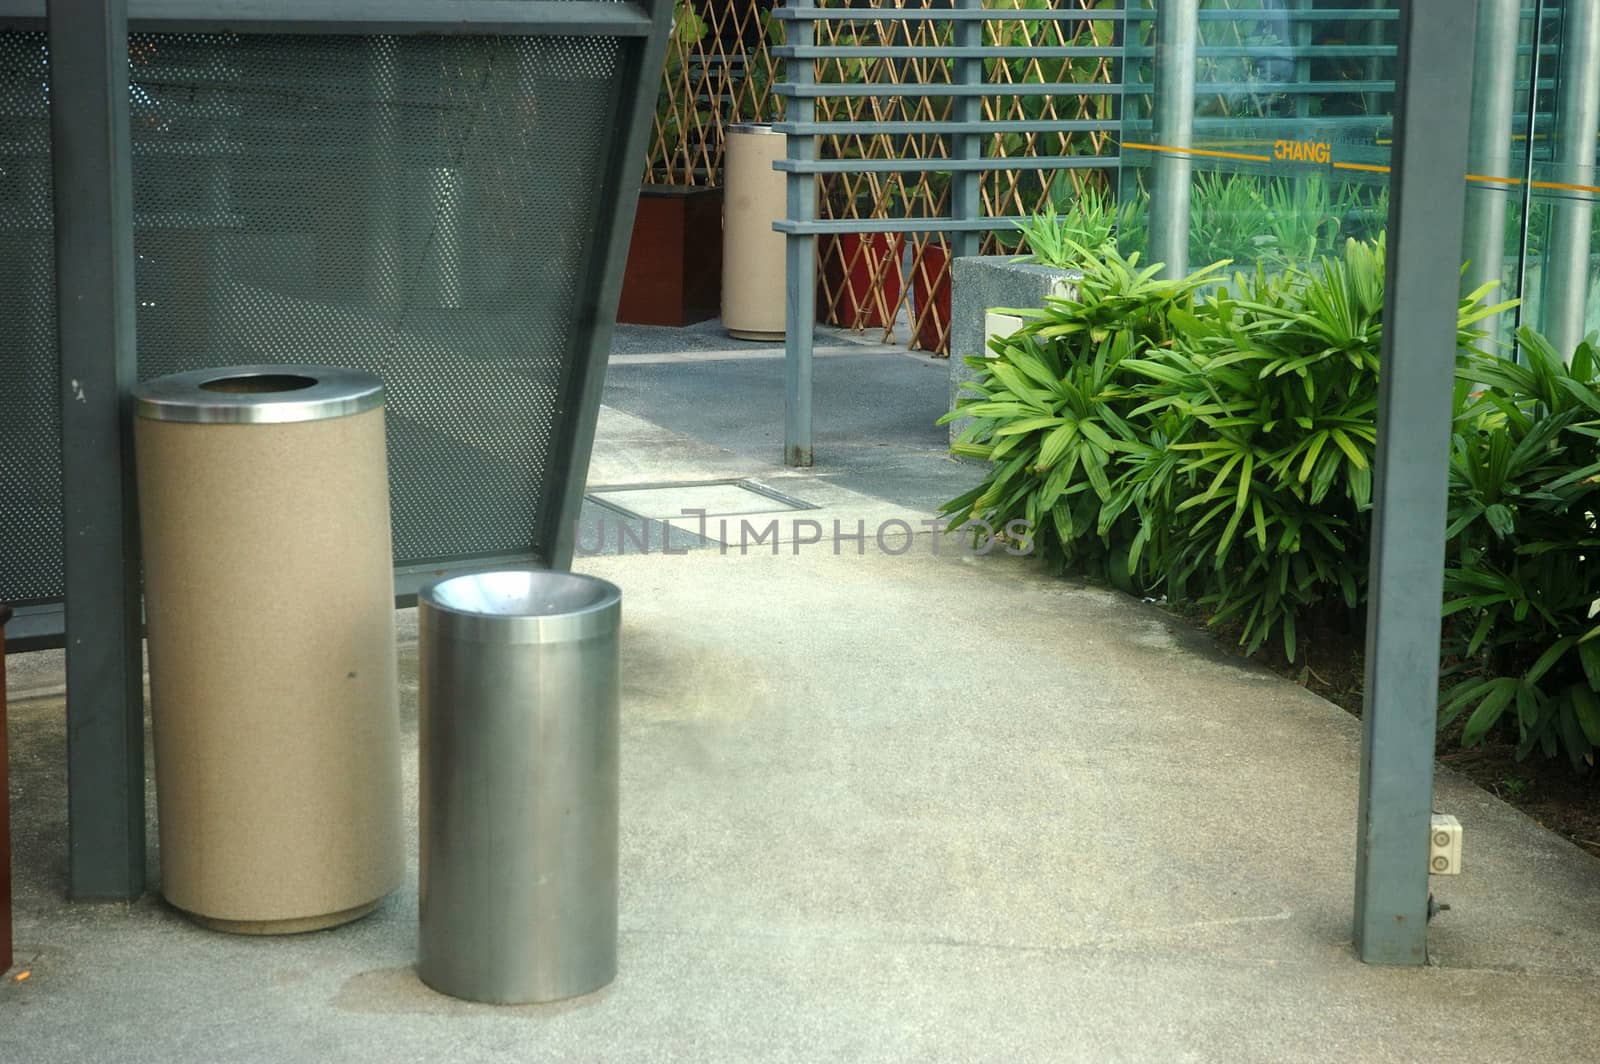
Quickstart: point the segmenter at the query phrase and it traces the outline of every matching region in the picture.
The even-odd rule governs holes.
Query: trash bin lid
[[[383,382],[373,374],[345,368],[291,364],[261,364],[204,369],[169,375],[143,382],[134,388],[135,414],[145,419],[197,423],[282,423],[323,420],[367,412],[384,404]]]
[[[567,642],[616,631],[621,621],[621,591],[613,583],[588,575],[533,569],[519,569],[476,573],[446,578],[423,588],[418,597],[420,612],[446,636],[473,641],[501,643],[544,643]]]
[[[777,132],[772,124],[766,123],[734,123],[725,127],[727,132],[750,134],[773,134]]]

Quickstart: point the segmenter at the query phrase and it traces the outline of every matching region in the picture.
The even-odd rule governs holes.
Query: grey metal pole
[[[1162,148],[1187,149],[1192,141],[1198,31],[1198,0],[1164,0],[1157,6],[1154,72],[1155,82],[1154,140]],[[1187,271],[1191,160],[1179,151],[1157,151],[1154,162],[1149,230],[1150,236],[1149,262],[1165,262],[1164,278],[1182,277]]]
[[[1522,177],[1515,290],[1514,294],[1519,301],[1514,311],[1514,328],[1520,329],[1531,312],[1526,300],[1530,247],[1530,228],[1532,221],[1532,184],[1535,173],[1535,146],[1540,117],[1537,89],[1541,79],[1546,0],[1533,0],[1531,27],[1531,51],[1527,80],[1529,87],[1528,102],[1524,112],[1524,148],[1521,161]]]
[[[813,462],[812,385],[815,323],[816,241],[814,234],[790,233],[786,239],[785,419],[785,464],[792,467],[811,467]],[[789,220],[807,222],[817,218],[816,175],[804,172],[788,174],[787,211]],[[787,139],[787,159],[803,162],[817,159],[817,137],[793,132]],[[787,121],[797,123],[815,122],[815,98],[798,95],[789,98]],[[815,68],[811,59],[794,59],[787,64],[788,82],[797,85],[814,84]],[[789,41],[803,48],[815,44],[815,23],[802,19],[789,23]]]
[[[51,0],[48,6],[51,123],[61,412],[69,795],[69,893],[76,898],[134,898],[144,891],[145,855],[144,731],[137,519],[128,404],[136,373],[134,267],[126,0]]]
[[[546,563],[552,569],[570,569],[575,547],[576,529],[582,505],[628,249],[630,245],[648,139],[672,21],[673,0],[641,0],[637,6],[650,20],[646,39],[624,43],[615,100],[631,102],[631,109],[619,105],[619,118],[626,124],[614,132],[602,174],[603,190],[596,203],[618,205],[614,211],[601,211],[593,236],[594,255],[587,290],[595,292],[594,303],[580,308],[573,335],[574,367],[561,407],[565,411],[551,454],[561,455],[564,446],[567,458],[552,467],[536,543],[545,547]]]
[[[950,208],[952,217],[961,220],[980,218],[982,214],[981,171],[958,171],[952,175]],[[954,59],[953,82],[964,85],[979,84],[984,81],[984,63],[981,58],[963,57]],[[977,123],[982,117],[982,98],[974,96],[959,96],[951,100],[951,119],[963,123]],[[952,24],[953,43],[960,47],[975,47],[983,44],[984,22],[962,20]],[[976,231],[957,231],[947,234],[952,258],[979,254],[982,234]],[[982,137],[977,134],[962,133],[952,136],[953,158],[967,160],[979,158],[982,154]],[[955,6],[962,10],[982,9],[983,0],[956,0]],[[1055,180],[1066,180],[1065,174],[1058,174]]]
[[[1563,5],[1560,66],[1557,91],[1554,181],[1569,184],[1596,186],[1596,139],[1600,132],[1600,0],[1569,0]],[[1594,193],[1560,191],[1554,205],[1547,267],[1544,275],[1542,329],[1556,350],[1569,356],[1584,336],[1585,310],[1590,287],[1591,228],[1594,208]]]
[[[1420,965],[1427,961],[1428,854],[1438,682],[1451,399],[1456,349],[1456,319],[1470,113],[1456,104],[1470,93],[1476,1],[1409,0],[1400,7],[1398,67],[1380,395],[1379,400],[1355,888],[1354,943],[1361,960],[1373,964]]]
[[[1516,67],[1522,0],[1479,0],[1471,105],[1469,168],[1473,174],[1506,179],[1505,186],[1474,182],[1467,190],[1466,234],[1463,254],[1469,264],[1461,284],[1463,294],[1488,282],[1505,282],[1507,200],[1517,193],[1512,183],[1522,175],[1513,174],[1512,142]],[[1508,291],[1515,295],[1515,277]],[[1489,324],[1497,331],[1498,317]],[[1490,342],[1499,338],[1491,331]]]
[[[1378,46],[1385,43],[1386,22],[1375,19],[1366,24],[1362,42],[1369,46]],[[1370,82],[1384,80],[1384,58],[1372,56],[1365,61],[1365,78]],[[1363,109],[1367,115],[1376,116],[1382,113],[1380,93],[1373,92],[1363,94]],[[1393,0],[1367,0],[1366,7],[1375,11],[1387,10]]]
[[[1311,80],[1311,62],[1302,52],[1313,43],[1312,23],[1307,19],[1297,19],[1291,29],[1296,56],[1292,81],[1296,88],[1294,104],[1297,119],[1306,119],[1310,114],[1311,94],[1298,88]],[[1312,8],[1311,0],[1296,0],[1294,7],[1297,12],[1305,12]],[[1297,182],[1303,186],[1304,175],[1297,177]]]

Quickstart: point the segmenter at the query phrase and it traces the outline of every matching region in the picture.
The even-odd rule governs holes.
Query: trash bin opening
[[[604,607],[617,600],[618,591],[607,582],[577,575],[553,572],[516,570],[471,574],[445,580],[432,587],[429,598],[444,609],[472,615],[511,617],[544,617],[586,612]]]
[[[261,394],[297,391],[313,387],[319,382],[314,378],[292,374],[247,374],[221,377],[203,382],[199,386],[202,390],[233,394]]]

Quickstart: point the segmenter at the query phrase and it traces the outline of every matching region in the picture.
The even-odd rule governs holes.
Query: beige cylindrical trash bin
[[[725,171],[722,317],[725,330],[734,337],[757,340],[784,339],[786,286],[785,237],[771,226],[786,215],[786,174],[773,170],[773,163],[786,155],[786,136],[763,124],[737,124],[727,127]]]
[[[333,926],[369,913],[402,879],[401,776],[389,514],[382,383],[367,373],[310,366],[247,366],[172,375],[136,388],[135,438],[142,532],[163,895],[206,926],[243,933],[289,933]]]

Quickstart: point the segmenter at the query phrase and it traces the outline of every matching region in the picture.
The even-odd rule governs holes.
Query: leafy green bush
[[[946,504],[944,510],[955,526],[976,515],[1002,524],[1021,517],[1032,524],[1047,556],[1127,586],[1131,575],[1126,555],[1133,531],[1111,536],[1101,507],[1111,498],[1116,455],[1148,444],[1127,419],[1140,404],[1135,389],[1142,379],[1122,369],[1124,359],[1173,342],[1175,314],[1190,310],[1210,270],[1174,282],[1153,279],[1161,266],[1139,268],[1137,255],[1125,258],[1109,243],[1097,249],[1068,242],[1065,253],[1084,271],[1072,297],[1051,301],[1043,311],[1013,311],[1033,319],[1016,335],[994,344],[994,357],[967,359],[981,374],[968,388],[974,392],[940,423],[967,416],[974,419],[952,451],[994,463],[989,477],[977,488]]]
[[[1118,207],[1107,195],[1094,188],[1085,188],[1076,196],[1063,213],[1059,213],[1052,207],[1044,209],[1018,225],[1018,230],[1030,253],[1017,259],[1059,268],[1069,268],[1075,265],[1079,248],[1097,249],[1114,240],[1117,228]]]
[[[1286,656],[1295,658],[1299,618],[1328,603],[1353,611],[1360,603],[1367,553],[1364,513],[1370,508],[1384,264],[1383,245],[1350,244],[1343,259],[1328,259],[1310,273],[1240,279],[1240,296],[1219,292],[1198,314],[1179,322],[1181,334],[1173,348],[1129,366],[1148,378],[1145,409],[1170,409],[1180,416],[1165,453],[1130,470],[1131,483],[1157,479],[1163,494],[1145,496],[1140,513],[1147,528],[1162,529],[1144,563],[1174,601],[1193,601],[1210,612],[1214,623],[1238,622],[1243,644],[1253,652],[1270,635],[1281,632]]]
[[[1472,351],[1460,369],[1450,468],[1450,546],[1445,574],[1447,678],[1456,680],[1444,697],[1442,724],[1470,711],[1462,733],[1464,744],[1477,743],[1509,713],[1519,733],[1519,757],[1537,748],[1550,757],[1563,748],[1575,766],[1592,763],[1600,732],[1600,627],[1593,618],[1600,598],[1600,568],[1593,557],[1600,548],[1595,515],[1600,512],[1600,360],[1593,338],[1580,345],[1568,363],[1538,333],[1525,329],[1518,333],[1524,364]]]
[[[1249,176],[1237,174],[1200,173],[1191,184],[1189,256],[1191,262],[1212,262],[1225,259],[1242,264],[1255,264],[1258,260],[1275,258],[1276,238],[1273,232],[1274,215],[1260,182]]]
[[[1203,609],[1212,624],[1234,626],[1251,652],[1276,635],[1292,661],[1307,620],[1335,618],[1358,631],[1365,599],[1385,258],[1382,238],[1369,244],[1350,240],[1343,256],[1272,277],[1259,269],[1202,298],[1222,263],[1180,281],[1163,280],[1111,246],[1072,251],[1084,274],[1076,292],[1031,313],[1018,334],[992,342],[992,357],[968,359],[979,375],[950,416],[974,419],[953,450],[994,463],[984,483],[943,507],[953,526],[977,516],[997,527],[1019,517],[1034,523],[1037,549],[1059,565]],[[1449,561],[1446,573],[1446,679],[1442,723],[1466,714],[1463,741],[1474,743],[1503,721],[1516,723],[1523,753],[1565,751],[1575,764],[1590,764],[1600,740],[1600,568],[1587,561],[1600,547],[1600,354],[1591,338],[1567,361],[1530,330],[1519,334],[1526,365],[1475,350],[1478,324],[1511,304],[1487,305],[1488,286],[1463,299],[1457,321],[1462,352],[1451,455]]]
[[[1343,258],[1326,259],[1309,271],[1245,275],[1198,303],[1195,297],[1218,266],[1179,281],[1155,281],[1156,267],[1139,270],[1109,247],[1094,255],[1080,248],[1085,276],[1073,298],[1052,301],[1011,338],[995,343],[994,358],[974,359],[976,399],[960,401],[953,415],[974,418],[956,452],[1000,462],[987,482],[945,508],[959,522],[976,515],[998,524],[1018,517],[1050,526],[1037,542],[1053,560],[1204,607],[1215,624],[1236,624],[1250,652],[1276,634],[1292,661],[1302,619],[1322,608],[1353,613],[1364,599],[1385,258],[1381,242],[1348,242]],[[1459,322],[1466,342],[1476,321],[1503,308],[1483,306],[1481,292],[1464,301]]]
[[[1368,242],[1381,236],[1387,222],[1387,188],[1370,190],[1349,182],[1332,187],[1321,174],[1313,172],[1292,179],[1276,178],[1265,183],[1250,174],[1200,174],[1191,186],[1190,261],[1207,262],[1225,258],[1244,264],[1264,264],[1271,268],[1304,268],[1325,256],[1342,254],[1342,240],[1351,238]]]
[[[1017,259],[1062,269],[1077,268],[1080,249],[1097,250],[1112,242],[1127,255],[1143,247],[1148,238],[1147,204],[1143,198],[1135,197],[1119,203],[1103,192],[1090,187],[1079,191],[1060,213],[1053,207],[1046,208],[1018,225],[1018,234],[1030,253]]]

